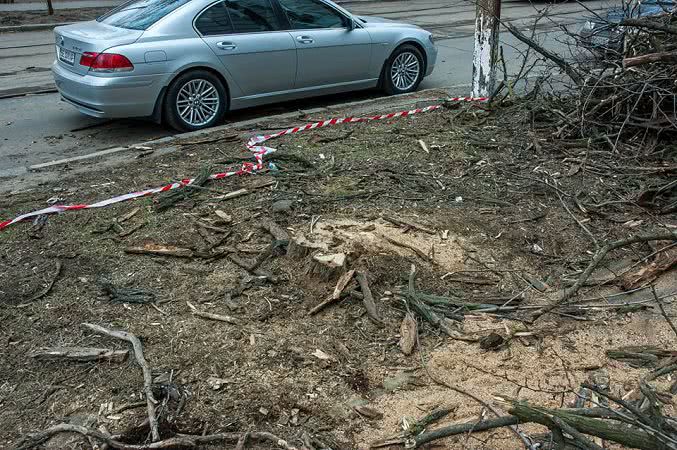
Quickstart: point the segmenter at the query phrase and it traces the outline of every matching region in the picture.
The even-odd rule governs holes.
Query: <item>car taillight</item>
[[[92,71],[99,72],[118,72],[131,71],[134,67],[130,60],[123,55],[108,53],[86,52],[82,54],[80,61],[80,65],[87,67]]]

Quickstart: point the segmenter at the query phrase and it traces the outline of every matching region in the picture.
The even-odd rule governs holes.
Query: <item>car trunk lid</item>
[[[101,53],[112,47],[134,43],[142,36],[144,30],[134,30],[115,27],[95,21],[81,23],[58,27],[54,29],[58,64],[62,67],[75,73],[86,74],[89,69],[79,64],[82,54],[88,52]]]

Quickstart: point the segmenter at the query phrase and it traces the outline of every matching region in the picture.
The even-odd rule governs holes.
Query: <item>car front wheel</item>
[[[211,127],[221,120],[227,108],[227,96],[222,83],[215,75],[207,71],[197,70],[180,75],[168,88],[165,104],[165,117],[167,122],[171,127],[180,131],[193,131]]]
[[[411,45],[403,45],[395,50],[388,60],[385,67],[383,77],[384,77],[383,84],[384,90],[390,95],[408,93],[416,90],[423,78],[424,74],[424,59],[419,49]]]

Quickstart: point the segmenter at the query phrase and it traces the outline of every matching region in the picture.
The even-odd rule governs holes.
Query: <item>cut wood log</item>
[[[312,258],[308,272],[309,274],[317,277],[324,281],[329,281],[335,279],[343,274],[345,270],[346,256],[344,253],[336,253],[334,254],[317,254]]]
[[[328,248],[327,244],[313,242],[307,239],[303,234],[300,234],[291,239],[287,251],[287,256],[296,259],[300,259],[305,258],[314,253],[320,251],[328,252]]]
[[[129,354],[129,350],[115,350],[102,348],[82,347],[54,347],[50,348],[41,348],[29,354],[30,357],[42,361],[54,361],[63,360],[77,362],[106,361],[118,363],[124,362]]]

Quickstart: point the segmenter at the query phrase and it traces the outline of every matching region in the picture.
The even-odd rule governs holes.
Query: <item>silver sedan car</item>
[[[131,0],[94,21],[58,27],[55,31],[57,57],[52,69],[57,87],[63,99],[87,115],[112,118],[147,117],[162,121],[179,130],[189,131],[209,127],[219,122],[226,111],[292,99],[379,87],[389,94],[407,93],[416,89],[424,77],[432,72],[438,55],[431,33],[415,26],[374,17],[356,16],[328,0]]]

